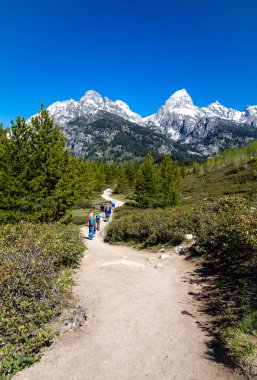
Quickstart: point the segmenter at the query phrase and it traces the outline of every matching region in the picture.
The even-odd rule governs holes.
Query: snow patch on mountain
[[[54,118],[57,123],[61,126],[66,124],[70,121],[77,117],[83,116],[85,115],[85,111],[81,108],[81,105],[77,102],[71,99],[72,100],[64,101],[60,102],[60,101],[54,103],[48,107],[48,109],[50,116]]]
[[[222,105],[217,101],[207,106],[209,107],[202,107],[201,109],[204,114],[208,117],[218,116],[218,117],[226,119],[233,120],[239,122],[241,121],[243,116],[243,112],[238,111],[231,108],[227,108]]]
[[[48,109],[50,116],[54,118],[55,122],[61,125],[67,124],[69,122],[74,120],[79,117],[84,116],[90,122],[94,121],[97,117],[98,111],[106,111],[117,115],[127,120],[134,122],[138,124],[144,124],[141,116],[131,111],[128,105],[124,102],[120,100],[113,101],[106,97],[103,98],[97,91],[89,90],[81,97],[80,101],[68,100],[69,101],[56,102],[49,106]]]

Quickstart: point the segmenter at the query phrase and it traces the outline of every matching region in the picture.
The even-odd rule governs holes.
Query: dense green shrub
[[[42,346],[48,344],[52,337],[52,333],[46,324],[55,313],[63,302],[68,291],[67,285],[71,283],[71,279],[64,277],[65,267],[71,267],[77,264],[82,254],[84,247],[78,229],[73,226],[20,223],[22,224],[0,226],[0,284],[1,292],[0,315],[0,378],[8,378],[12,374],[34,362],[38,359],[38,352]]]
[[[231,197],[224,197],[216,202],[202,208],[199,215],[197,233],[199,239],[193,251],[204,257],[204,266],[209,273],[213,288],[212,302],[220,321],[220,331],[222,339],[232,355],[246,363],[246,358],[253,356],[256,348],[257,304],[257,214],[255,208],[251,210],[249,202],[241,198]]]
[[[257,217],[256,212],[250,212],[250,205],[246,200],[236,197],[224,197],[216,202],[207,205],[199,210],[200,215],[197,233],[199,237],[199,242],[196,248],[198,251],[208,257],[208,260],[215,261],[216,265],[227,266],[230,270],[239,270],[241,273],[246,261],[248,265],[256,263],[257,237]]]
[[[87,215],[84,209],[79,209],[81,210],[75,210],[72,212],[71,223],[76,224],[74,225],[79,225],[81,226],[86,224],[86,217]]]
[[[132,242],[137,243],[144,247],[152,246],[160,244],[174,245],[182,241],[185,233],[193,232],[194,227],[195,217],[192,209],[180,207],[163,209],[145,209],[147,210],[125,207],[121,212],[117,210],[113,222],[109,225],[105,239],[108,242]]]

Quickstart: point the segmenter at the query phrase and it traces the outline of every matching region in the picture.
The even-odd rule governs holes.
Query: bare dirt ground
[[[212,337],[201,327],[208,321],[208,317],[201,312],[198,304],[188,293],[199,291],[200,284],[191,284],[188,280],[195,266],[174,252],[166,258],[160,259],[159,254],[138,251],[129,247],[112,246],[103,242],[102,232],[98,232],[93,241],[86,240],[87,250],[81,265],[75,274],[76,285],[74,289],[80,304],[87,309],[88,319],[84,326],[63,334],[46,350],[40,362],[16,375],[14,379],[31,380],[138,380],[146,379],[162,380],[235,380],[241,378],[232,369],[219,362],[210,349]],[[103,196],[108,199],[111,191],[107,190]],[[83,228],[83,233],[87,237],[87,228]],[[106,222],[102,221],[102,229]],[[117,202],[118,207],[123,202]]]

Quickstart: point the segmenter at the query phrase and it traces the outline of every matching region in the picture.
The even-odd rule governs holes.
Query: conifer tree
[[[129,182],[127,177],[125,169],[122,166],[119,171],[119,173],[117,179],[117,185],[115,189],[115,192],[121,194],[119,193],[124,193],[128,190],[129,186]]]
[[[185,177],[187,173],[187,170],[185,164],[183,163],[180,168],[180,171],[182,178],[186,178]]]
[[[97,191],[101,191],[103,188],[106,182],[106,174],[104,168],[105,165],[98,162],[94,162],[93,165],[95,175],[94,184],[94,190]]]
[[[9,216],[12,215],[13,220],[32,219],[46,221],[53,220],[57,220],[65,211],[68,206],[73,202],[77,195],[77,190],[78,186],[75,168],[75,161],[70,158],[69,151],[65,149],[65,138],[61,133],[59,127],[55,126],[47,111],[42,108],[38,115],[31,119],[31,124],[27,124],[23,118],[18,117],[12,127],[9,138],[5,138],[4,144],[5,148],[5,157],[6,185],[3,190],[3,178],[0,185],[0,190],[4,200],[1,204],[1,209],[6,211]],[[1,131],[1,139],[3,142],[3,134]]]
[[[160,165],[159,170],[159,202],[162,207],[171,206],[177,204],[179,200],[180,188],[180,171],[178,165],[174,162],[172,160],[170,156],[167,154],[164,160]]]
[[[136,201],[138,202],[139,206],[145,208],[156,207],[158,200],[158,185],[157,170],[154,163],[152,155],[149,153],[141,166],[138,171],[135,185]]]
[[[2,149],[4,149],[4,159],[0,162],[2,174],[0,182],[1,209],[5,216],[6,221],[10,221],[13,219],[19,219],[27,205],[26,197],[27,187],[26,177],[30,167],[29,160],[30,153],[31,153],[29,141],[31,140],[31,132],[24,119],[25,118],[17,117],[16,124],[13,123],[12,131],[1,131],[1,141]],[[14,207],[16,211],[16,216],[11,214]]]
[[[135,180],[136,176],[136,169],[135,165],[132,165],[131,161],[127,162],[124,168],[126,177],[128,181],[130,187],[133,187],[134,185]]]
[[[0,201],[1,209],[5,211],[8,206],[9,202],[8,197],[8,191],[11,185],[11,178],[9,174],[8,160],[7,153],[7,143],[8,139],[7,138],[8,130],[3,128],[2,124],[0,124],[0,197],[1,203]]]

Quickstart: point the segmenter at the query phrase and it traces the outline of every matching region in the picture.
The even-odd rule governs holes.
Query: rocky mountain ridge
[[[225,107],[216,101],[207,107],[198,107],[194,105],[192,99],[184,88],[174,93],[160,108],[156,114],[143,118],[138,114],[132,111],[126,103],[120,100],[113,101],[92,90],[88,91],[79,101],[71,100],[53,103],[48,109],[50,114],[66,136],[68,145],[74,154],[83,156],[88,159],[118,160],[119,154],[126,159],[131,159],[135,153],[140,152],[139,157],[143,156],[145,151],[152,150],[158,153],[169,152],[187,157],[191,159],[208,157],[230,146],[235,147],[246,144],[257,138],[257,106],[248,106],[244,112]]]
[[[63,125],[81,116],[85,116],[91,121],[97,118],[97,111],[106,111],[117,115],[125,119],[140,125],[148,125],[153,124],[160,127],[167,125],[167,118],[173,119],[177,118],[181,120],[190,119],[195,122],[205,118],[217,117],[228,120],[257,127],[257,106],[248,106],[243,112],[223,106],[217,101],[211,104],[207,107],[198,107],[194,105],[192,99],[184,88],[175,92],[156,113],[147,117],[143,118],[138,114],[132,111],[126,103],[120,100],[113,101],[106,97],[103,97],[95,91],[91,90],[87,91],[78,102],[72,99],[67,101],[59,101],[52,104],[48,108],[50,114],[58,124]],[[175,131],[170,131],[171,136],[175,139],[179,138]]]
[[[200,136],[198,132],[200,131],[203,124],[215,124],[215,122],[209,123],[211,119],[220,119],[242,124],[242,127],[246,124],[257,128],[257,106],[248,106],[244,112],[237,111],[233,109],[224,107],[217,101],[211,104],[207,107],[198,107],[194,105],[192,99],[185,89],[183,89],[174,93],[158,111],[157,113],[144,119],[147,125],[152,124],[159,126],[164,133],[169,134],[172,140],[178,141],[187,137],[189,142],[195,141],[194,137],[197,135],[197,139],[206,137],[204,136]],[[193,130],[197,133],[192,134]]]

